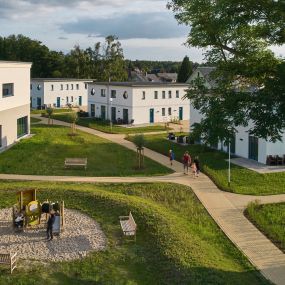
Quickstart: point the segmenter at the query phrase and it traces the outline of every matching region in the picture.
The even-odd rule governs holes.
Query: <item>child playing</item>
[[[191,166],[192,170],[192,171],[194,178],[197,177],[198,177],[197,171],[197,167],[195,162],[193,162]]]

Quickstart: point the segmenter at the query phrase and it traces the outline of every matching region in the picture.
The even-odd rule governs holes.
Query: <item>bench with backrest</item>
[[[10,265],[10,269],[11,275],[13,271],[16,267],[16,263],[17,259],[16,260],[17,254],[17,253],[12,254],[11,252],[9,253],[0,253],[0,264]]]
[[[87,158],[66,158],[65,161],[65,168],[72,166],[83,166],[86,170],[87,166]]]
[[[119,217],[120,221],[120,224],[124,235],[127,236],[134,236],[136,239],[136,232],[137,226],[131,212],[130,212],[128,216],[121,216]]]

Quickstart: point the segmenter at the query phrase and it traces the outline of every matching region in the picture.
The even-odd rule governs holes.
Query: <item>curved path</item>
[[[25,180],[53,181],[84,182],[92,183],[97,182],[110,182],[114,183],[123,182],[168,182],[181,184],[190,186],[198,198],[212,217],[228,237],[248,258],[252,263],[267,279],[276,284],[285,284],[285,255],[251,223],[244,217],[243,212],[248,203],[255,200],[259,200],[263,203],[270,203],[285,202],[285,195],[263,196],[254,196],[234,194],[221,191],[216,186],[206,175],[202,174],[196,179],[189,175],[185,175],[181,172],[183,168],[181,163],[174,161],[172,168],[176,173],[167,176],[145,177],[75,177],[19,175],[0,175],[0,179]],[[77,129],[106,139],[130,149],[136,151],[134,144],[124,139],[124,135],[112,134],[107,134],[85,127],[77,126]],[[149,149],[145,149],[145,156],[146,156],[164,165],[169,166],[169,161],[167,157]],[[63,122],[54,120],[54,124],[65,126],[70,126],[70,124]],[[42,122],[47,124],[47,119],[43,118]]]

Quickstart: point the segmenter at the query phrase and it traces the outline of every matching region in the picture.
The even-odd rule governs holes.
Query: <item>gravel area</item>
[[[53,241],[47,241],[46,236],[46,226],[45,221],[39,226],[35,228],[30,228],[26,229],[22,232],[17,232],[12,226],[12,209],[0,209],[0,252],[6,253],[10,250],[18,253],[18,258],[41,261],[66,261],[83,258],[91,251],[100,251],[105,249],[107,241],[105,236],[97,222],[88,216],[78,211],[65,209],[65,226],[60,236],[54,236]]]

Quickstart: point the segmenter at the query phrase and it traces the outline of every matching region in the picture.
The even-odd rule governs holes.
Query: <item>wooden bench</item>
[[[65,168],[69,167],[70,166],[83,166],[86,170],[87,166],[87,158],[66,158],[65,161]]]
[[[10,269],[11,275],[13,271],[16,267],[16,263],[17,259],[16,260],[17,254],[17,253],[12,254],[11,252],[9,253],[0,253],[0,264],[10,265]]]
[[[128,216],[121,216],[119,217],[120,221],[120,224],[124,235],[127,236],[134,236],[136,241],[136,232],[137,226],[133,217],[131,213],[131,211]]]

